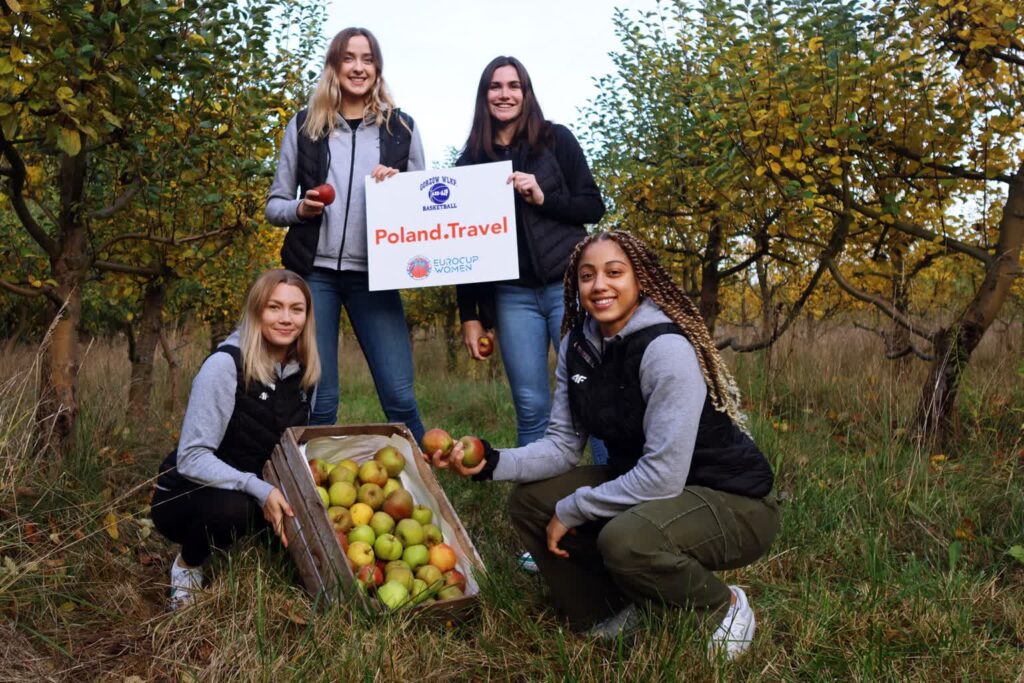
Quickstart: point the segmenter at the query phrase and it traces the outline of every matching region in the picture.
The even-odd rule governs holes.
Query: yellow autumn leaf
[[[760,177],[764,175],[767,171],[767,167],[763,165],[759,165],[755,171],[756,176]]]
[[[819,36],[814,36],[808,43],[808,50],[813,52],[818,50],[822,47],[823,43],[823,38]]]
[[[782,168],[779,163],[775,161],[770,161],[769,165],[773,173],[778,174],[781,172]]]
[[[767,153],[775,157],[780,156],[782,151],[780,145],[768,145],[765,149]]]
[[[74,91],[70,87],[66,86],[60,86],[56,91],[56,96],[60,99],[70,99],[74,97]]]
[[[763,134],[764,130],[754,129],[749,130],[745,130],[743,133],[743,137],[748,138],[748,139],[757,137]]]
[[[110,510],[104,518],[104,527],[108,535],[114,540],[118,540],[120,535],[118,527],[118,519],[116,514]]]
[[[73,157],[78,155],[81,150],[81,139],[79,131],[74,129],[61,128],[58,133],[57,142],[57,146],[68,155]]]

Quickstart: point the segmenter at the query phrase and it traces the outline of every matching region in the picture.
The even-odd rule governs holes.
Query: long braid
[[[699,309],[687,295],[677,286],[651,249],[642,241],[630,234],[619,231],[609,231],[587,237],[577,244],[569,259],[564,279],[564,315],[561,332],[563,336],[583,321],[585,314],[580,305],[577,274],[580,259],[584,250],[596,241],[610,240],[616,242],[630,260],[642,294],[650,298],[678,326],[695,350],[699,366],[715,409],[726,413],[742,429],[746,431],[747,419],[741,408],[741,394],[735,381],[718,351]]]

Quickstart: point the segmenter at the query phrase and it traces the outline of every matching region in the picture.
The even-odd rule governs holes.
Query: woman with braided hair
[[[778,529],[778,507],[771,493],[773,476],[770,465],[745,430],[738,389],[719,354],[697,308],[674,283],[647,245],[624,232],[607,232],[584,239],[571,254],[565,277],[565,306],[552,415],[544,438],[526,446],[498,451],[486,446],[486,459],[473,469],[464,467],[460,444],[446,457],[439,452],[427,457],[438,467],[449,467],[476,480],[494,479],[520,482],[508,503],[513,524],[551,587],[551,597],[574,628],[611,639],[637,630],[645,609],[676,608],[691,610],[718,623],[709,641],[709,651],[731,658],[748,649],[756,621],[742,589],[722,583],[712,572],[746,566],[765,554]],[[611,457],[605,466],[577,466],[589,435],[604,439]]]

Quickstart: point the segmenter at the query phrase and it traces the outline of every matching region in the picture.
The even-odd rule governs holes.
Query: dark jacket
[[[584,224],[599,222],[605,211],[603,201],[580,145],[569,129],[557,124],[550,124],[550,144],[541,146],[539,150],[529,150],[524,143],[509,149],[507,157],[513,162],[513,170],[533,174],[545,196],[544,204],[538,207],[525,202],[517,192],[515,198],[520,266],[520,278],[512,283],[523,286],[538,287],[561,281],[570,255],[574,247],[587,233]],[[480,320],[485,327],[493,327],[493,282],[456,286],[461,321]],[[459,166],[495,161],[491,159],[473,160],[464,153],[455,164]]]
[[[301,386],[303,372],[298,372],[280,380],[271,387],[255,381],[246,388],[244,380],[241,353],[237,346],[223,345],[214,353],[226,353],[232,357],[236,368],[237,378],[234,409],[220,444],[214,452],[217,457],[235,469],[262,477],[263,466],[270,457],[285,430],[290,427],[308,424],[310,408],[309,396]],[[193,484],[177,472],[177,449],[166,457],[159,469],[158,486],[165,489],[176,489]]]
[[[661,334],[682,334],[677,325],[668,323],[651,326],[608,344],[601,354],[587,341],[579,328],[572,330],[568,344],[566,361],[568,376],[587,376],[587,382],[568,384],[569,401],[573,418],[592,436],[602,439],[609,450],[609,463],[618,477],[632,469],[644,453],[644,416],[646,408],[640,385],[640,365],[648,345]],[[773,474],[768,461],[749,436],[737,427],[728,415],[715,409],[709,393],[702,409],[686,485],[695,485],[751,497],[762,497],[770,493],[773,483]]]
[[[296,118],[296,128],[298,132],[296,174],[301,195],[326,181],[331,161],[328,135],[315,141],[309,138],[302,130],[308,111],[303,109]],[[282,264],[287,268],[304,276],[313,271],[323,218],[322,214],[290,225],[281,252]],[[380,155],[379,163],[405,172],[408,166],[414,121],[410,116],[396,109],[397,119],[393,117],[391,126],[379,126]],[[344,194],[339,192],[339,196],[351,197],[355,158],[354,148],[349,164],[349,186]],[[343,255],[339,252],[339,265]]]

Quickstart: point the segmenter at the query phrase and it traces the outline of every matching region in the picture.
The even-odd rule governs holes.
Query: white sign
[[[512,171],[511,162],[506,161],[454,168],[401,173],[380,183],[367,176],[366,188],[369,290],[398,289],[514,279],[519,277],[513,188],[506,182]]]

